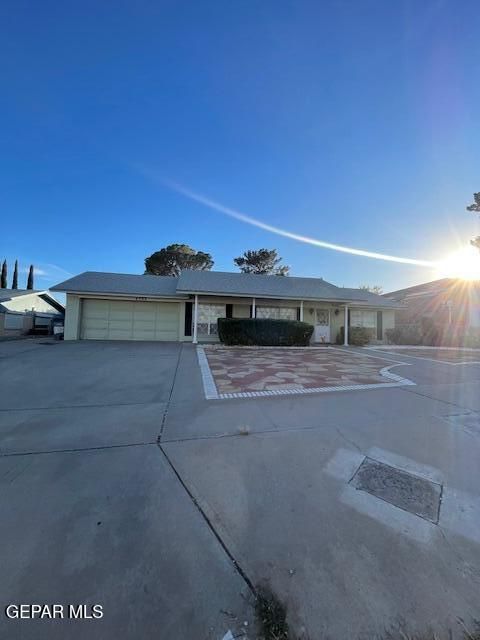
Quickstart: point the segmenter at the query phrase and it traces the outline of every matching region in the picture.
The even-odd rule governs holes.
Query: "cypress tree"
[[[33,290],[34,286],[34,269],[33,265],[30,265],[27,283],[27,289]]]
[[[12,283],[12,289],[18,289],[18,260],[16,260],[15,263],[13,276]]]
[[[3,289],[7,288],[7,264],[6,260],[4,260],[2,266],[0,281],[0,288],[4,288]]]

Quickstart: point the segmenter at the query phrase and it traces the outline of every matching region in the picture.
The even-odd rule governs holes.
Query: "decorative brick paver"
[[[265,395],[269,392],[299,392],[318,389],[363,387],[391,385],[395,376],[385,376],[385,361],[378,357],[345,350],[328,348],[242,348],[213,346],[201,348],[202,358],[205,357],[218,394],[222,396],[231,394],[250,393]]]

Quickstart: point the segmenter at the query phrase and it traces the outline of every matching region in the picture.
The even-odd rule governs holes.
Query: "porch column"
[[[256,318],[256,299],[254,298],[252,298],[252,318]]]
[[[448,324],[451,325],[452,323],[452,310],[453,304],[452,300],[447,300],[446,305],[448,309]]]
[[[198,312],[198,294],[195,294],[194,301],[194,310],[193,331],[193,341],[192,339],[193,344],[197,344],[198,340],[197,339],[197,334]]]
[[[302,321],[303,323],[304,317],[304,305],[303,301],[304,300],[300,301],[300,321]]]
[[[348,305],[345,305],[344,318],[344,346],[348,346]]]

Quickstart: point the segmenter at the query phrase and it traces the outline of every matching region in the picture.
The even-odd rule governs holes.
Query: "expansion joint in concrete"
[[[176,381],[177,376],[182,353],[183,351],[183,344],[181,344],[178,354],[176,365],[169,394],[164,410],[162,417],[160,428],[160,432],[157,438],[157,443],[160,444],[163,434],[165,424],[171,400]]]
[[[431,396],[425,393],[421,393],[420,391],[410,388],[402,387],[402,391],[415,394],[421,397],[436,401],[447,405],[459,408],[464,410],[467,408],[457,403],[446,400],[433,396]]]
[[[50,454],[61,453],[79,453],[93,451],[102,451],[106,450],[145,446],[149,446],[157,444],[154,440],[150,442],[136,442],[123,444],[88,447],[67,448],[61,449],[56,449],[37,451],[2,452],[0,449],[0,457],[30,456]]]
[[[159,448],[173,472],[195,507],[196,507],[203,519],[229,559],[237,572],[243,580],[254,597],[258,596],[253,583],[245,571],[236,559],[202,507],[197,500],[183,479],[161,444],[157,443]]]

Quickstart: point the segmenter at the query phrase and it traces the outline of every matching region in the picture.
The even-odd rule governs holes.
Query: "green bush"
[[[348,341],[349,345],[356,346],[363,346],[369,343],[371,339],[371,332],[369,329],[362,327],[349,327],[348,336]],[[337,335],[336,343],[340,345],[344,345],[344,329],[343,325]]]
[[[308,346],[313,332],[313,326],[304,322],[288,320],[239,318],[218,318],[218,332],[220,341],[227,345],[250,345],[273,346]]]

